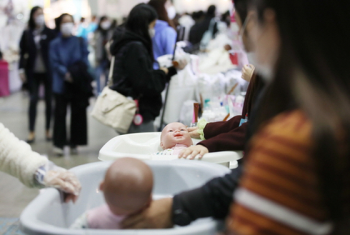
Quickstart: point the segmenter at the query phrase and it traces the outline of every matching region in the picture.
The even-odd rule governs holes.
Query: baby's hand
[[[198,127],[190,127],[186,129],[188,130],[188,131],[191,137],[191,138],[200,139],[200,134],[198,132]]]
[[[179,158],[181,159],[182,158],[186,159],[193,160],[198,156],[199,156],[198,159],[202,159],[205,154],[209,153],[209,150],[205,147],[201,145],[197,145],[188,148],[184,150],[179,154]]]

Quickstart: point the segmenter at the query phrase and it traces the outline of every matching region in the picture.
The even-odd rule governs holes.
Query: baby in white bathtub
[[[71,227],[73,229],[121,229],[120,224],[127,216],[141,212],[149,206],[152,200],[153,179],[153,175],[150,167],[143,162],[139,160],[131,158],[123,158],[116,161],[108,168],[104,180],[100,185],[100,190],[103,192],[106,204],[86,212],[82,216],[77,219]]]
[[[186,126],[181,123],[175,122],[167,125],[163,130],[161,136],[161,141],[160,146],[162,147],[163,151],[157,153],[157,155],[177,155],[183,150],[193,145],[193,142],[189,133]]]

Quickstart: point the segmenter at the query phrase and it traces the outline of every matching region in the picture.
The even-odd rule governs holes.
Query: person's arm
[[[243,172],[243,167],[241,164],[239,167],[233,170],[228,174],[223,177],[216,178],[210,181],[202,187],[175,195],[173,199],[172,212],[173,223],[181,226],[185,226],[200,218],[212,217],[216,219],[224,219],[228,214],[230,205],[233,199],[233,194],[238,185]]]
[[[88,48],[88,44],[86,39],[85,41],[85,39],[81,37],[80,39],[79,37],[80,43],[82,54],[82,59],[85,64],[89,67],[90,66],[88,58],[89,53]]]
[[[33,151],[27,143],[21,141],[2,124],[0,122],[0,170],[13,176],[19,179],[22,183],[28,187],[55,187],[67,193],[66,201],[72,200],[75,201],[79,194],[81,187],[79,182],[73,174],[66,170],[57,166],[44,157]]]
[[[29,187],[35,187],[34,175],[37,169],[46,164],[48,161],[46,158],[41,156],[37,153],[32,151],[30,146],[26,142],[21,141],[12,134],[4,125],[0,123],[0,170],[13,176],[17,178],[25,185]]]
[[[55,71],[61,75],[61,76],[63,80],[68,71],[67,67],[62,64],[62,62],[59,57],[58,51],[59,49],[57,43],[54,42],[50,43],[50,47],[49,54],[51,69],[53,71]]]
[[[26,40],[27,35],[26,30],[25,30],[22,35],[22,37],[21,37],[19,46],[20,50],[20,54],[19,69],[23,71],[25,66],[25,55],[27,52],[26,44],[27,38]]]
[[[212,123],[208,123],[205,127],[203,131],[204,131],[204,135],[205,139],[209,139],[221,134],[230,132],[231,131],[235,129],[240,126],[239,125],[242,117],[241,115],[237,116],[236,116],[231,119],[227,121],[217,122]]]
[[[208,152],[229,151],[242,151],[245,147],[246,141],[247,123],[243,123],[242,125],[226,133],[223,133],[218,135],[214,137],[200,142],[198,145],[201,145],[205,147],[210,151]]]
[[[202,187],[175,195],[174,198],[168,198],[157,200],[152,202],[149,208],[138,214],[129,217],[122,222],[122,227],[128,229],[157,228],[168,228],[174,225],[186,226],[195,220],[200,218],[211,217],[218,219],[224,219],[228,213],[230,204],[233,199],[233,194],[238,186],[243,170],[242,166],[239,167],[226,176],[214,179],[210,181]]]
[[[125,59],[124,64],[131,80],[135,92],[141,94],[145,94],[152,95],[156,93],[161,93],[165,88],[166,83],[169,82],[169,78],[165,72],[161,70],[154,70],[153,67],[152,62],[149,57],[148,52],[140,45],[135,43],[130,45],[125,55]]]

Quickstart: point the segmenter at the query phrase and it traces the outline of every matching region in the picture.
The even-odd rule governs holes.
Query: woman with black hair
[[[171,76],[176,75],[176,70],[174,67],[166,68],[160,68],[158,71],[153,69],[154,58],[151,38],[154,34],[154,28],[158,17],[156,11],[151,7],[145,4],[139,4],[132,9],[124,26],[117,28],[113,37],[113,42],[110,48],[111,54],[115,56],[115,60],[113,74],[113,84],[110,88],[126,96],[138,101],[139,113],[143,118],[143,122],[140,126],[132,123],[128,133],[151,132],[155,131],[153,123],[156,117],[159,116],[162,105],[162,100],[161,93],[165,88],[166,83],[170,81]]]
[[[155,34],[152,39],[153,45],[153,52],[156,61],[159,57],[170,54],[173,54],[177,38],[177,33],[175,30],[175,26],[172,20],[169,19],[167,11],[165,5],[168,0],[152,0],[147,4],[155,9],[158,15],[158,19],[155,26]],[[159,66],[158,63],[154,63],[154,68],[158,70]]]
[[[77,154],[77,146],[82,146],[87,145],[88,138],[87,129],[87,120],[86,109],[89,104],[88,100],[92,93],[91,83],[93,79],[88,72],[89,67],[87,41],[72,35],[74,27],[74,20],[72,16],[68,14],[63,14],[58,18],[56,27],[60,30],[60,36],[55,39],[50,45],[50,63],[52,67],[53,81],[53,90],[55,97],[55,115],[53,143],[54,145],[54,153],[60,156],[64,154],[63,150],[64,146],[69,145],[71,149],[71,154]],[[70,137],[67,141],[66,118],[68,106],[70,106],[71,113],[70,132]]]
[[[46,121],[45,123],[46,137],[47,142],[51,140],[50,126],[52,113],[52,81],[49,63],[49,44],[56,36],[55,30],[50,29],[45,25],[45,21],[42,7],[33,7],[31,11],[27,29],[24,31],[20,41],[20,61],[19,63],[20,75],[22,82],[28,82],[29,92],[30,92],[29,115],[29,136],[27,140],[28,143],[33,143],[35,140],[35,126],[37,110],[37,105],[39,98],[39,88],[42,83],[45,87],[45,99],[46,109],[45,113]]]
[[[94,39],[95,59],[96,63],[95,76],[95,80],[97,85],[96,90],[97,88],[97,95],[101,93],[102,90],[101,85],[101,75],[104,74],[105,78],[105,86],[107,83],[108,75],[110,62],[109,61],[106,49],[105,47],[108,41],[112,38],[113,34],[113,30],[111,21],[110,20],[107,16],[102,16],[99,22],[98,27],[94,34]]]
[[[252,28],[250,36],[256,52],[256,68],[266,81],[268,86],[263,98],[253,127],[255,135],[251,142],[244,173],[240,186],[236,191],[232,208],[228,221],[228,229],[234,234],[249,234],[253,235],[268,234],[284,235],[295,234],[334,234],[338,235],[349,234],[350,228],[350,97],[349,63],[350,45],[349,19],[350,2],[329,0],[295,0],[291,1],[269,0],[250,0],[252,10],[248,15],[249,21],[247,25]]]

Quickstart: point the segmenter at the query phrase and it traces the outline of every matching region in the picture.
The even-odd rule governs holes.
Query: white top
[[[0,170],[13,176],[17,178],[25,185],[29,187],[35,187],[34,179],[34,175],[37,169],[47,163],[48,159],[44,157],[33,151],[30,146],[26,143],[20,140],[12,133],[0,122]]]

